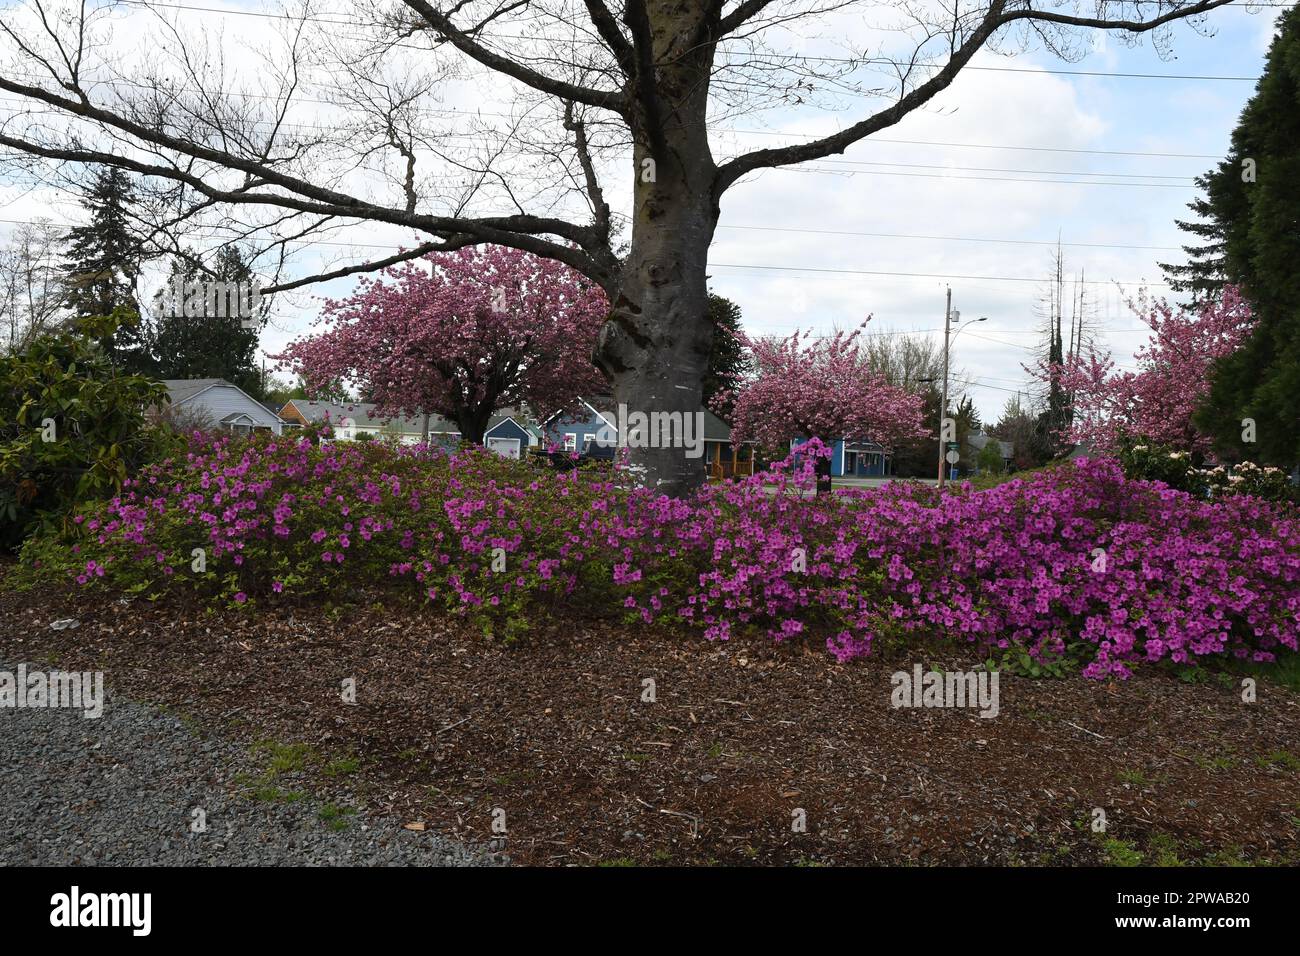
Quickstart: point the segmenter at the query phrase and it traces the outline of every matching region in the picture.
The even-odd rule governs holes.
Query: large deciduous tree
[[[889,383],[872,363],[861,341],[862,327],[849,331],[838,330],[822,338],[798,331],[788,337],[767,337],[745,340],[757,370],[756,375],[741,385],[731,398],[733,441],[754,441],[770,452],[784,454],[795,440],[819,439],[826,447],[841,439],[873,441],[887,448],[902,440],[930,434],[923,422],[924,397]],[[821,457],[817,463],[819,492],[830,489],[830,461]]]
[[[425,240],[392,255],[327,268],[268,288],[275,291],[470,245],[500,243],[565,262],[604,287],[612,307],[593,352],[617,399],[635,410],[689,413],[698,410],[712,339],[706,305],[707,256],[727,190],[751,174],[836,155],[934,101],[982,49],[1011,52],[1037,44],[1070,59],[1085,54],[1088,29],[1119,31],[1127,40],[1152,31],[1163,53],[1169,27],[1230,0],[959,0],[945,5],[841,0],[464,0],[449,6],[414,0],[348,13],[277,15],[259,37],[262,68],[230,78],[223,57],[180,29],[180,13],[139,0],[128,9],[153,11],[149,56],[124,65],[125,49],[107,41],[125,7],[29,0],[2,20],[0,90],[28,105],[5,109],[0,145],[27,159],[34,175],[55,175],[70,162],[108,165],[133,172],[157,189],[160,228],[195,220],[285,249],[314,231],[365,220],[415,231]],[[802,110],[846,106],[854,112],[837,114],[837,131],[792,144],[741,150],[715,132],[741,113],[780,108],[783,123],[805,120]],[[648,483],[669,494],[684,494],[704,479],[685,448],[632,448],[632,463]],[[501,105],[459,114],[439,101],[447,87],[468,80]],[[843,56],[804,55],[795,45],[801,34],[824,30],[835,35]],[[873,22],[856,48],[851,37],[867,8]],[[625,252],[611,241],[627,225],[631,233]],[[608,191],[611,174],[625,187]]]
[[[1185,450],[1203,452],[1209,449],[1209,436],[1194,423],[1194,412],[1210,390],[1210,374],[1215,362],[1236,353],[1253,328],[1252,308],[1231,285],[1215,300],[1207,300],[1194,309],[1180,309],[1162,300],[1139,299],[1133,306],[1135,312],[1153,331],[1148,343],[1136,352],[1138,371],[1118,370],[1109,354],[1093,351],[1071,357],[1057,367],[1042,363],[1030,370],[1043,382],[1056,382],[1073,397],[1073,415],[1069,429],[1069,440],[1086,443],[1100,452],[1116,451],[1124,437],[1144,438]]]
[[[481,443],[491,415],[498,407],[525,402],[541,416],[582,394],[605,390],[605,384],[588,358],[608,308],[602,289],[563,263],[503,246],[481,246],[450,253],[428,254],[423,260],[391,267],[377,278],[362,278],[359,290],[347,299],[327,301],[322,317],[330,326],[317,335],[290,343],[283,356],[311,386],[347,379],[384,414],[420,416],[435,413],[456,421],[465,440]]]
[[[62,231],[48,220],[39,220],[15,229],[6,243],[0,247],[0,351],[11,353],[19,352],[33,339],[53,329],[59,322],[66,293],[59,254]]]

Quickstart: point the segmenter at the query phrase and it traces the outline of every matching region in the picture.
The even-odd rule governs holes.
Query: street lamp
[[[947,417],[948,403],[948,389],[949,361],[951,341],[963,329],[971,324],[988,320],[986,316],[975,318],[960,326],[955,334],[950,334],[952,321],[960,321],[960,312],[952,309],[951,302],[951,291],[950,286],[947,290],[947,300],[945,318],[945,339],[943,384],[940,415],[938,476],[938,485],[941,489],[945,485],[949,453],[954,455],[953,464],[960,456],[959,450],[948,452],[944,435],[944,422]]]

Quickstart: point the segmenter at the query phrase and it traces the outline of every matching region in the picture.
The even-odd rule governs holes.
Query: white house
[[[196,423],[202,422],[209,427],[244,433],[267,429],[277,435],[281,435],[286,424],[280,416],[258,402],[237,386],[221,378],[164,380],[170,400],[170,413]]]

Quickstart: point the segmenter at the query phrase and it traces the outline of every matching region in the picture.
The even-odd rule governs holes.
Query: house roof
[[[704,411],[704,437],[706,441],[731,441],[731,429],[729,425],[706,407]]]
[[[238,387],[221,378],[202,378],[198,379],[164,380],[163,382],[173,405],[177,405],[187,401],[203,391],[217,385],[233,387]]]
[[[257,401],[237,385],[221,378],[202,378],[198,379],[163,380],[163,383],[167,390],[171,405],[177,406],[189,401],[214,387],[222,387],[232,389],[245,397],[252,404],[264,410],[279,422],[283,423],[277,411],[273,408]]]
[[[334,403],[301,399],[293,399],[284,406],[292,405],[307,420],[314,423],[327,421],[338,426],[344,419],[351,419],[355,427],[366,429],[395,429],[401,433],[420,434],[422,425],[422,417],[407,417],[381,416],[376,411],[376,406],[371,403]],[[460,434],[459,425],[439,415],[429,415],[429,431],[434,434],[443,433]]]
[[[485,437],[500,425],[509,422],[514,425],[521,431],[527,433],[527,429],[511,415],[500,414],[496,414],[491,417],[487,426],[484,432]]]

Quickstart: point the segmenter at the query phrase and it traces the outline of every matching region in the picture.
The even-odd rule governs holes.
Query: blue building
[[[598,435],[607,434],[611,431],[617,434],[617,421],[613,411],[601,411],[586,399],[577,399],[566,408],[554,413],[541,424],[544,446],[548,451],[553,444],[558,452],[576,452],[581,455],[596,457],[613,457],[612,449],[599,445],[596,440]]]
[[[504,457],[521,460],[526,454],[529,447],[538,443],[538,439],[526,424],[518,422],[515,417],[510,415],[499,414],[493,416],[484,434],[484,447]]]
[[[835,477],[882,477],[889,474],[892,461],[892,453],[879,444],[868,441],[841,439],[834,443],[831,474]]]

